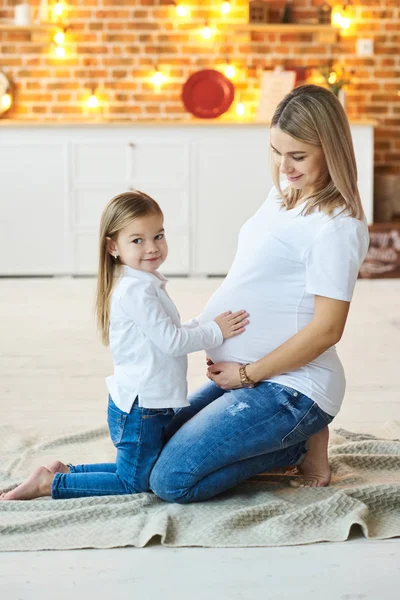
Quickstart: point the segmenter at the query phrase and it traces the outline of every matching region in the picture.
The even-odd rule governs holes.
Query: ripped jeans
[[[169,440],[163,449],[150,475],[150,488],[160,498],[168,502],[186,503],[206,500],[223,492],[254,475],[284,467],[299,464],[306,455],[308,438],[322,430],[332,421],[333,417],[324,412],[315,402],[300,392],[273,382],[262,382],[254,388],[225,391],[211,382],[201,388],[189,398],[190,406],[179,410],[166,429],[166,435]]]

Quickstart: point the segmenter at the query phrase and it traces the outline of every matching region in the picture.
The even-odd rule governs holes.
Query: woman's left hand
[[[207,371],[207,376],[217,385],[222,389],[227,390],[240,388],[242,387],[240,378],[239,369],[242,365],[240,363],[228,362],[224,362],[222,363],[217,363],[210,366]]]

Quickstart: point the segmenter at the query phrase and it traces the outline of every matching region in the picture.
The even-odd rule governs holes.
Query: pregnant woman
[[[289,465],[297,465],[301,475],[293,484],[311,486],[326,486],[330,480],[328,457],[328,425],[339,411],[345,393],[345,376],[335,348],[343,333],[359,269],[367,252],[369,236],[357,186],[357,171],[349,124],[341,104],[332,93],[318,86],[306,85],[294,89],[278,106],[271,122],[270,141],[274,159],[273,174],[274,186],[264,204],[241,228],[235,259],[225,280],[209,301],[201,316],[201,322],[207,322],[228,309],[237,310],[243,307],[250,313],[250,323],[243,335],[225,341],[223,345],[209,352],[208,384],[192,395],[189,407],[180,410],[171,423],[168,441],[152,470],[150,488],[165,501],[184,503],[206,500],[257,474]],[[281,185],[282,176],[288,181]]]

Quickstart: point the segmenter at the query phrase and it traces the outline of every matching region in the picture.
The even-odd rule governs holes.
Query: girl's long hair
[[[163,217],[163,213],[156,201],[146,194],[139,191],[121,193],[111,199],[103,210],[100,223],[99,244],[99,260],[95,308],[97,325],[103,344],[107,346],[109,342],[110,308],[112,291],[122,263],[111,255],[108,249],[110,239],[116,242],[119,234],[132,220],[144,217],[151,214],[157,214]]]
[[[317,192],[308,198],[304,197],[306,204],[302,212],[303,216],[309,214],[316,209],[321,210],[330,215],[337,206],[342,207],[345,213],[362,220],[364,214],[357,184],[357,168],[349,123],[342,105],[333,93],[326,89],[315,85],[302,85],[292,90],[280,103],[276,109],[271,122],[271,128],[276,127],[297,140],[322,148],[327,166],[327,172],[317,184]],[[287,209],[293,208],[301,197],[302,191],[289,187],[282,191],[280,184],[279,165],[273,164],[273,181],[283,200],[282,205]]]

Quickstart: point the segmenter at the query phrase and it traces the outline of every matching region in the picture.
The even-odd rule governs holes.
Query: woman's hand
[[[240,363],[228,362],[211,364],[207,370],[207,376],[217,385],[222,389],[227,390],[240,388],[242,387],[240,378],[239,369],[242,365]]]

